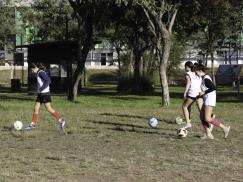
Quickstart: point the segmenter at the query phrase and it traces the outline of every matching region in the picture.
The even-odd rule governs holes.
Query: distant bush
[[[133,64],[131,63],[131,59],[130,55],[126,55],[122,57],[122,67],[120,71],[120,76],[118,80],[118,84],[117,89],[118,93],[135,94],[139,94],[143,95],[152,93],[153,91],[153,72],[148,69],[147,70],[148,66],[149,65],[143,64],[143,71],[142,69],[143,75],[140,75],[140,78],[137,78],[135,81],[133,70]],[[148,63],[147,59],[144,59],[147,61],[143,63]]]
[[[137,91],[136,93],[132,92],[134,91],[134,81],[133,77],[123,77],[125,76],[119,78],[117,89],[118,93],[125,93],[132,94],[130,93],[145,95],[145,94],[149,94],[153,93],[154,89],[153,86],[153,82],[149,79],[145,77],[141,77],[140,80],[140,84],[138,84],[140,88],[136,89]]]
[[[115,83],[118,81],[117,74],[117,70],[88,70],[88,72],[87,79],[89,83],[93,84],[102,83],[102,84]]]

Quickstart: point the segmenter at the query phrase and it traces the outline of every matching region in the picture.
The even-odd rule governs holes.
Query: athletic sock
[[[55,112],[52,113],[53,116],[60,122],[61,121],[61,117],[60,113],[59,113],[55,111]]]
[[[35,125],[38,118],[38,113],[34,113],[32,117],[31,125],[34,126]]]

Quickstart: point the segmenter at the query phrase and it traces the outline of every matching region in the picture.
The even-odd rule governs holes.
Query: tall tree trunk
[[[216,83],[215,79],[215,75],[214,64],[214,55],[213,50],[210,50],[211,60],[211,68],[212,76],[212,80],[214,84]]]
[[[208,63],[208,48],[206,51],[205,63],[205,67],[207,67]]]
[[[118,60],[117,58],[118,64],[118,76],[120,79],[121,73],[121,66],[120,53],[120,48],[116,47],[117,56]]]
[[[87,45],[86,45],[81,52],[81,53],[80,59],[77,65],[77,67],[74,73],[73,78],[72,89],[69,93],[68,98],[70,101],[75,101],[78,93],[79,84],[82,77],[83,72],[85,65],[86,59],[91,46]]]
[[[162,106],[164,107],[168,107],[170,103],[169,89],[167,75],[167,68],[170,51],[171,46],[171,42],[170,38],[166,38],[168,39],[162,39],[164,40],[164,44],[162,48],[161,49],[160,41],[158,42],[157,47],[157,54],[160,65],[159,67],[160,79],[161,86],[162,92]]]
[[[158,59],[160,66],[160,76],[162,92],[162,106],[166,107],[169,106],[170,101],[168,84],[166,70],[167,72],[167,67],[169,56],[171,46],[172,30],[175,20],[177,13],[177,7],[175,6],[170,6],[164,1],[158,1],[158,3],[150,3],[150,1],[141,1],[143,2],[138,4],[141,5],[150,25],[150,30],[154,37],[156,41],[156,49]],[[164,8],[168,6],[171,8]],[[167,19],[165,24],[164,20]],[[163,48],[161,47],[163,44]]]
[[[141,57],[142,55],[141,51],[137,50],[134,52],[135,56],[134,72],[133,82],[132,91],[135,94],[140,94],[142,92],[141,73],[140,74],[141,68],[140,70],[141,63],[140,65],[141,61]]]
[[[82,45],[82,48],[81,48],[78,62],[77,67],[74,73],[73,77],[73,81],[71,91],[69,92],[68,99],[71,101],[75,101],[77,96],[78,91],[78,87],[82,76],[85,65],[85,64],[87,57],[88,54],[92,47],[93,43],[93,36],[92,19],[92,15],[91,18],[87,20],[86,21],[85,29],[87,33],[85,38],[83,42],[79,41],[79,44]]]

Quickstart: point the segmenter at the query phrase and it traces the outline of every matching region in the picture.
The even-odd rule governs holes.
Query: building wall
[[[85,66],[111,66],[115,64],[114,61],[116,58],[117,60],[115,52],[111,50],[97,49],[93,50],[91,50],[88,55]]]
[[[228,49],[224,48],[225,49],[220,49],[214,52],[214,66],[217,67],[222,64],[243,64],[243,49],[241,50],[235,50],[227,48]],[[185,62],[189,61],[196,62],[199,60],[202,60],[205,65],[206,61],[205,57],[201,56],[200,55],[200,50],[191,48],[188,48],[188,49],[184,58],[180,65],[181,68],[185,68],[184,67]],[[211,67],[212,62],[211,61],[211,56],[208,56],[207,61],[207,66],[210,67]],[[229,57],[230,55],[230,59],[229,61]]]

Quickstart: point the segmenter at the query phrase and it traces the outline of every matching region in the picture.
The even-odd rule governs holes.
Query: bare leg
[[[228,135],[230,130],[230,126],[227,126],[227,127],[221,123],[218,119],[214,119],[210,116],[212,116],[213,107],[209,106],[205,106],[205,117],[206,121],[214,125],[215,126],[217,126],[223,129],[224,133],[224,138],[227,138]]]
[[[205,109],[205,105],[203,105],[200,112],[200,119],[204,128],[205,132],[204,136],[200,137],[203,139],[214,139],[213,135],[211,134],[211,130],[209,128],[209,123],[207,122],[206,121],[205,117],[206,113]]]
[[[203,99],[202,98],[198,98],[196,101],[198,110],[199,110],[199,113],[201,111],[203,104]]]
[[[47,111],[51,113],[51,114],[55,112],[55,111],[52,107],[50,102],[44,104]]]
[[[191,116],[190,112],[190,108],[193,102],[193,100],[189,98],[186,98],[183,103],[182,108],[185,119],[187,123],[190,123],[190,114]]]

